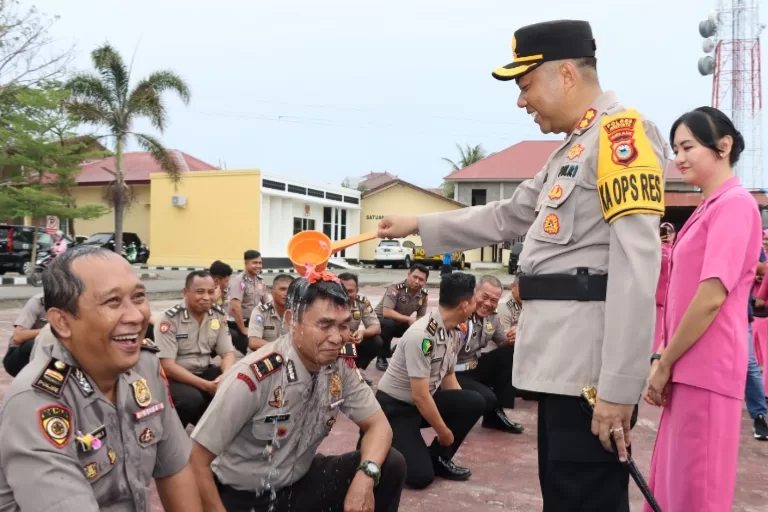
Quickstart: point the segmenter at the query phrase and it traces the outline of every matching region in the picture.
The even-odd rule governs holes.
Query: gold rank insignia
[[[335,400],[341,397],[342,390],[342,382],[340,377],[336,373],[330,379],[330,389],[331,397]]]
[[[429,334],[434,336],[437,330],[437,323],[435,319],[431,318],[428,324],[426,329],[429,333]]]
[[[279,353],[273,352],[260,360],[250,364],[252,370],[258,381],[261,381],[273,373],[279,370],[283,365],[283,358]]]
[[[151,392],[148,386],[147,381],[143,378],[141,378],[131,384],[133,390],[134,398],[136,402],[140,407],[144,408],[150,405],[152,400]]]
[[[44,435],[55,447],[60,449],[65,447],[69,442],[71,438],[71,426],[72,414],[70,409],[61,405],[52,404],[40,408],[38,411],[39,425]]]
[[[98,465],[96,462],[92,462],[84,466],[84,471],[86,478],[90,481],[95,479],[98,475]]]
[[[215,331],[218,331],[220,327],[220,322],[218,319],[214,318],[215,319],[211,319],[210,324],[211,329]]]
[[[585,113],[581,120],[578,124],[579,129],[583,130],[589,127],[595,119],[597,114],[597,110],[593,108],[589,108]]]
[[[116,461],[116,454],[115,450],[111,447],[109,447],[107,453],[109,459],[110,465],[114,465]]]

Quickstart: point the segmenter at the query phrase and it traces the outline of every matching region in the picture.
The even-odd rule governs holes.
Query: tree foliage
[[[474,146],[467,144],[463,147],[457,143],[457,148],[459,152],[459,158],[456,162],[444,156],[442,160],[450,164],[452,168],[452,172],[455,172],[479,161],[488,156],[487,152],[483,149],[481,143]],[[453,198],[455,186],[454,182],[442,181],[441,189],[446,197]]]

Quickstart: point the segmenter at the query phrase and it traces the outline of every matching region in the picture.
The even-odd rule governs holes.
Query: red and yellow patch
[[[553,213],[546,216],[544,220],[543,227],[544,232],[551,235],[555,235],[559,233],[560,229],[559,217]]]
[[[46,439],[59,449],[66,447],[71,439],[71,428],[72,414],[70,408],[57,404],[49,404],[38,409],[39,426]]]
[[[98,475],[98,465],[96,462],[92,462],[84,466],[84,472],[87,480],[91,481],[95,479]]]
[[[579,129],[583,130],[589,127],[593,122],[597,115],[597,109],[591,108],[587,110],[578,124]]]
[[[550,191],[548,195],[549,199],[553,199],[554,200],[559,199],[562,197],[563,193],[563,189],[561,185],[557,184],[555,184]]]
[[[162,322],[160,325],[160,331],[162,334],[166,334],[170,329],[171,325],[167,322]]]
[[[286,436],[288,431],[287,427],[283,426],[279,426],[277,430],[277,436],[281,438]]]
[[[577,158],[582,154],[584,150],[584,146],[580,144],[576,144],[570,148],[567,154],[567,158],[570,160],[573,160]]]

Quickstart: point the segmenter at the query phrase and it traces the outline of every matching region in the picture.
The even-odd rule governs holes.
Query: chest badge
[[[98,470],[98,466],[96,462],[92,462],[84,466],[84,472],[87,480],[91,481],[98,477],[99,473]]]
[[[107,453],[109,461],[111,465],[114,465],[116,461],[116,454],[115,450],[111,447],[110,446]]]
[[[544,232],[551,235],[555,235],[559,233],[560,229],[559,217],[553,213],[546,216],[543,223],[543,228]]]
[[[220,327],[220,322],[218,319],[214,318],[215,319],[211,319],[210,324],[211,329],[215,331],[218,331]]]
[[[276,408],[281,408],[287,406],[289,402],[288,400],[284,400],[283,394],[281,385],[274,390],[273,395],[274,399],[269,402],[269,406]]]
[[[493,325],[491,322],[487,322],[485,325],[486,332],[490,334],[491,333],[493,332]]]
[[[585,148],[584,147],[584,146],[580,144],[576,144],[570,148],[567,154],[567,158],[572,161],[579,157],[583,152]]]
[[[139,441],[143,444],[148,444],[152,442],[155,438],[155,433],[149,428],[145,428],[142,432],[139,437]]]
[[[555,184],[550,191],[548,195],[549,199],[556,200],[561,198],[563,194],[563,189],[561,185],[557,184]]]
[[[341,379],[338,375],[334,374],[330,379],[330,384],[329,384],[331,396],[334,400],[340,398],[342,391],[342,383]]]
[[[143,378],[141,378],[131,384],[133,391],[134,398],[136,402],[140,407],[144,408],[150,405],[152,401],[151,391],[150,390],[146,380]]]
[[[355,320],[360,320],[361,318],[361,314],[359,310],[356,310],[352,311],[352,318]]]

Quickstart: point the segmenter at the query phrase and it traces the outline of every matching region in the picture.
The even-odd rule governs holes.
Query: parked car
[[[0,224],[0,275],[10,272],[15,272],[25,275],[29,274],[33,244],[34,230],[38,230],[37,247],[37,253],[48,252],[53,244],[53,237],[45,232],[45,228],[21,225]],[[70,246],[76,243],[70,236],[64,236]]]
[[[392,265],[392,269],[401,266],[406,269],[410,267],[414,257],[414,243],[409,240],[393,239],[395,240],[382,240],[375,250],[374,261],[376,268],[381,268],[386,265]]]
[[[141,241],[136,233],[123,232],[123,245],[121,253],[130,263],[145,263],[149,260],[150,251]],[[102,247],[115,251],[115,245],[114,232],[103,232],[101,233],[96,233],[87,238],[81,245],[93,245]]]
[[[443,255],[425,255],[424,249],[420,246],[415,246],[414,251],[414,261],[418,262],[437,270],[442,268],[443,260]],[[465,261],[465,255],[462,251],[451,252],[451,266],[459,270],[464,270],[468,265]]]

